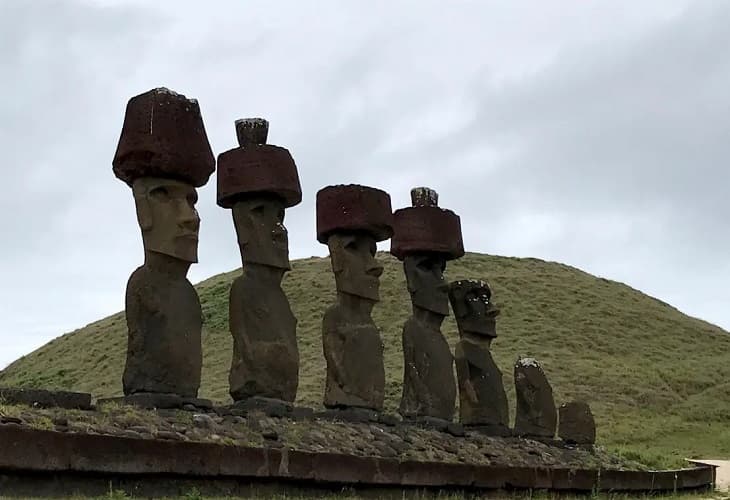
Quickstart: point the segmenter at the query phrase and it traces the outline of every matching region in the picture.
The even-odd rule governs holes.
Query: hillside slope
[[[536,260],[471,254],[447,267],[447,279],[478,278],[489,280],[502,313],[498,325],[499,337],[493,345],[496,360],[503,371],[513,409],[512,365],[518,355],[532,355],[541,361],[554,388],[557,403],[575,398],[590,401],[596,415],[600,442],[633,457],[658,465],[674,463],[686,456],[730,457],[730,334],[717,327],[685,315],[670,306],[622,284],[595,277],[566,265]],[[79,390],[102,396],[119,395],[126,343],[126,324],[121,312],[58,338],[0,371],[0,386],[26,386]],[[299,402],[318,406],[323,390],[324,363],[321,346],[320,325],[323,311],[334,298],[334,281],[327,258],[311,258],[293,262],[284,284],[299,322],[298,336],[301,355]],[[202,396],[227,401],[227,374],[231,357],[231,340],[227,328],[228,289],[239,270],[210,278],[198,285],[205,318]],[[381,327],[385,345],[388,410],[396,410],[400,396],[403,360],[400,348],[400,329],[411,308],[400,263],[385,253],[378,256],[386,264],[382,279],[381,302],[374,311],[375,322]],[[449,317],[442,328],[452,344],[457,340],[455,323]]]

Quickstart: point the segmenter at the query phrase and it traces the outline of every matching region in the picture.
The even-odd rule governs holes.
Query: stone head
[[[331,258],[332,267],[335,277],[338,292],[356,296],[375,302],[379,300],[379,279],[383,271],[383,266],[375,259],[376,249],[376,238],[367,232],[337,232],[330,235],[327,241]]]
[[[197,201],[197,194],[194,187],[184,182],[172,179],[155,177],[140,177],[133,182],[133,190],[138,220],[141,229],[145,251],[168,255],[183,261],[193,263],[198,261],[197,249],[200,220],[195,205]]]
[[[448,295],[449,287],[445,281],[443,274],[446,267],[446,258],[443,254],[435,253],[419,253],[405,256],[403,260],[404,270],[410,295],[414,306],[430,311],[443,316],[447,316],[449,312],[449,299]]]
[[[491,289],[486,282],[479,280],[463,280],[450,283],[449,289],[449,298],[459,330],[460,336],[469,335],[491,339],[496,337],[496,319],[500,312],[498,308],[491,303]]]
[[[288,232],[284,225],[285,207],[284,199],[272,194],[258,194],[241,198],[233,204],[232,210],[234,223],[244,263],[254,263],[289,270],[290,268],[288,245]]]

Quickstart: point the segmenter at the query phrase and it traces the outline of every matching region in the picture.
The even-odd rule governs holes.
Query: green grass
[[[656,467],[680,466],[684,457],[730,457],[730,334],[706,322],[686,316],[674,308],[622,284],[593,276],[569,266],[539,260],[471,254],[448,266],[447,279],[479,278],[488,280],[494,289],[494,298],[502,310],[498,325],[500,337],[492,344],[496,360],[503,371],[513,411],[512,365],[518,355],[531,355],[540,360],[554,388],[557,403],[573,399],[588,400],[597,418],[599,443]],[[22,386],[87,391],[98,397],[120,395],[127,329],[121,312],[58,338],[10,365],[0,376],[0,386]],[[283,283],[299,321],[300,375],[298,403],[317,406],[322,399],[324,367],[320,329],[323,310],[334,300],[334,282],[328,258],[310,258],[296,261]],[[200,395],[222,401],[228,400],[227,375],[231,357],[231,339],[227,329],[228,289],[238,271],[215,276],[198,285],[205,320],[203,381]],[[373,317],[382,330],[387,376],[386,404],[389,411],[395,411],[400,397],[402,374],[401,327],[411,310],[401,265],[386,253],[378,256],[385,263],[380,302]],[[444,323],[443,331],[452,344],[458,339],[452,317]]]

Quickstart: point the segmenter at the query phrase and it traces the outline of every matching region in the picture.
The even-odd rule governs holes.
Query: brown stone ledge
[[[314,453],[276,448],[252,448],[203,443],[135,439],[91,434],[72,434],[29,429],[16,426],[2,426],[0,430],[0,475],[51,473],[88,474],[104,474],[120,480],[137,475],[216,480],[246,479],[268,481],[292,481],[298,484],[385,487],[456,489],[536,489],[590,491],[670,491],[712,487],[713,467],[698,467],[673,471],[659,471],[577,470],[552,468],[504,467],[407,461],[326,453]]]

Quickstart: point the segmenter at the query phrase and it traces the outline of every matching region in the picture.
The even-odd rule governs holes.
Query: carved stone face
[[[449,312],[448,284],[444,280],[443,272],[446,266],[446,261],[444,257],[438,254],[421,254],[404,256],[403,264],[407,282],[412,301],[415,306],[435,313],[440,315],[447,316]]]
[[[194,263],[198,261],[197,249],[200,220],[195,205],[198,198],[195,188],[183,182],[166,178],[142,177],[134,181],[133,189],[139,225],[141,226],[145,251],[155,252],[171,256],[184,261]]]
[[[493,338],[497,336],[496,329],[496,319],[500,310],[490,302],[491,292],[487,284],[481,281],[467,281],[452,284],[449,295],[460,334],[468,333]]]
[[[383,271],[383,267],[375,258],[377,248],[375,238],[365,233],[335,233],[328,238],[328,245],[330,252],[333,271],[335,275],[337,291],[361,297],[373,301],[379,301],[379,278]]]
[[[283,201],[275,196],[260,195],[247,198],[237,202],[232,208],[233,218],[244,263],[255,263],[288,270],[290,269],[288,242],[288,232],[284,225],[285,210]]]

